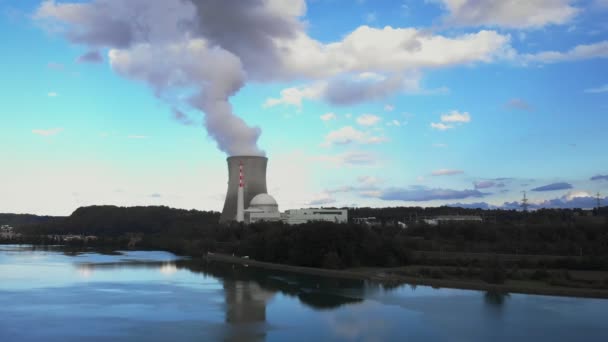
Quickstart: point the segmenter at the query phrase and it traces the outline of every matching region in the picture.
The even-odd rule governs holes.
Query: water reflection
[[[585,327],[585,341],[604,341],[607,332],[602,320],[606,313],[606,301],[446,289],[437,290],[427,286],[411,286],[386,285],[360,280],[336,279],[196,260],[185,260],[163,252],[126,252],[101,254],[90,251],[65,251],[55,248],[28,248],[0,246],[0,341],[56,341],[111,340],[115,341],[162,340],[240,341],[333,340],[501,341],[550,339],[554,341],[576,341],[581,327]]]
[[[510,296],[510,294],[508,293],[497,291],[486,291],[484,295],[484,299],[486,303],[490,306],[496,307],[499,308],[503,306],[505,302]]]

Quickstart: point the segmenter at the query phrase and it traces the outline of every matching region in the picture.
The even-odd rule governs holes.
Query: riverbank
[[[504,284],[491,284],[480,281],[465,281],[457,279],[438,279],[406,276],[394,273],[403,268],[375,268],[335,270],[288,265],[275,263],[265,262],[223,254],[209,253],[204,258],[211,261],[223,262],[290,272],[340,278],[368,280],[378,282],[392,284],[398,283],[446,288],[451,288],[494,292],[573,297],[608,299],[608,290],[583,288],[573,288],[547,285],[540,282],[536,283],[509,281]]]

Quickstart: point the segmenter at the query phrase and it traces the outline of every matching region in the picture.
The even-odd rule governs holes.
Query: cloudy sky
[[[318,0],[165,0],[84,0],[80,1],[0,0],[1,76],[2,101],[0,135],[0,212],[65,215],[82,205],[103,204],[130,205],[159,205],[220,211],[226,189],[226,156],[243,154],[269,156],[268,187],[283,209],[313,206],[423,206],[452,205],[514,208],[525,190],[535,207],[591,207],[596,193],[608,194],[608,0],[428,0],[424,1]]]

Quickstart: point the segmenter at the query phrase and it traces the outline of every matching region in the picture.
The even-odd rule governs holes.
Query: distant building
[[[281,215],[283,222],[291,225],[296,224],[300,224],[315,221],[325,221],[339,223],[348,223],[348,215],[346,209],[292,209],[286,211]]]
[[[473,215],[446,215],[442,216],[438,216],[433,218],[427,218],[422,220],[428,224],[433,226],[438,225],[442,223],[457,222],[483,222],[483,218],[479,216]]]
[[[281,213],[279,211],[278,205],[275,199],[271,195],[264,193],[255,196],[251,201],[248,208],[244,210],[244,223],[254,223],[260,221],[281,221],[282,217]]]
[[[375,217],[356,217],[358,218],[353,218],[353,222],[356,224],[358,224],[368,226],[377,226],[381,225],[381,221],[379,220]]]
[[[18,235],[14,232],[14,228],[12,226],[8,225],[3,225],[1,226],[0,227],[0,238],[7,239],[11,239],[17,236]]]

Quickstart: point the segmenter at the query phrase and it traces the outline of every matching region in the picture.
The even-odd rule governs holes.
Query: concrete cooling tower
[[[237,215],[237,205],[239,188],[239,184],[243,183],[243,198],[244,206],[247,207],[253,198],[257,195],[263,193],[267,193],[266,176],[266,172],[268,159],[266,157],[252,156],[233,156],[227,158],[228,168],[228,188],[222,213],[220,219],[220,223],[226,223],[235,220]],[[240,177],[241,169],[243,179],[241,183]]]

